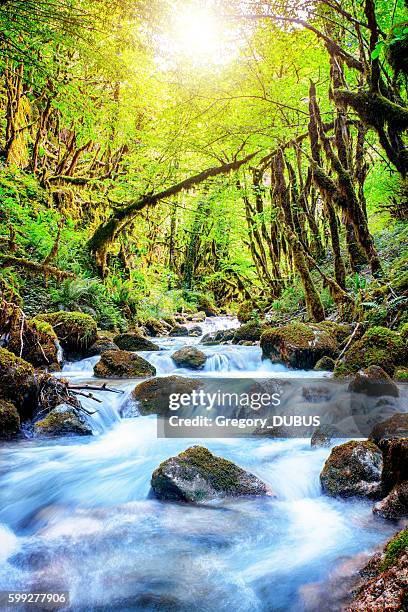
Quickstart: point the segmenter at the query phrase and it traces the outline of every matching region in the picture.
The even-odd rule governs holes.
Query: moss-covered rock
[[[318,360],[314,367],[314,370],[319,371],[328,371],[332,372],[334,370],[335,366],[335,361],[334,359],[327,356],[325,356]]]
[[[37,388],[34,376],[34,369],[32,365],[5,349],[0,349],[0,398],[9,400],[13,402],[21,414],[30,414],[34,405],[36,396]]]
[[[359,393],[375,397],[386,396],[399,397],[399,392],[397,386],[383,369],[378,366],[371,366],[359,371],[350,382],[348,388],[349,392]]]
[[[191,337],[198,337],[202,336],[203,332],[202,327],[198,325],[194,325],[188,329],[188,336]]]
[[[171,329],[175,325],[175,321],[172,320],[171,324],[164,320],[160,319],[149,319],[143,322],[143,326],[146,330],[149,335],[154,337],[159,336],[163,336],[167,335]]]
[[[244,341],[253,342],[259,341],[263,332],[267,330],[270,325],[264,321],[262,322],[257,320],[252,319],[235,330],[232,340],[233,344],[238,344]]]
[[[177,366],[182,367],[189,368],[197,370],[203,368],[208,357],[204,353],[193,346],[186,346],[181,348],[174,352],[171,356],[173,360]]]
[[[235,333],[234,329],[228,329],[226,330],[219,330],[215,332],[211,332],[203,336],[204,337],[200,340],[200,344],[207,345],[224,344],[231,343]]]
[[[328,332],[318,324],[306,324],[296,321],[279,328],[270,328],[263,332],[260,342],[264,358],[269,358],[273,362],[281,362],[290,367],[296,369],[312,369],[321,358],[325,356],[333,358],[336,354],[338,350],[338,345],[334,336]]]
[[[140,413],[144,415],[154,414],[163,415],[167,413],[169,409],[169,398],[171,394],[191,394],[191,392],[200,390],[203,386],[202,382],[197,379],[192,379],[180,376],[169,376],[167,377],[156,377],[143,382],[136,386],[132,393],[133,400],[137,401]]]
[[[44,321],[50,324],[54,330],[62,346],[67,352],[76,353],[82,353],[89,349],[92,344],[97,340],[97,328],[95,320],[88,314],[77,312],[70,312],[60,311],[58,312],[41,314],[36,316],[33,321]]]
[[[408,549],[408,527],[394,536],[387,544],[382,552],[374,555],[360,572],[363,579],[354,593],[352,603],[347,607],[346,612],[402,612],[407,609],[407,585]]]
[[[44,321],[32,319],[29,323],[37,333],[36,343],[24,350],[22,356],[36,367],[47,366],[51,367],[52,365],[55,371],[55,366],[59,366],[59,343],[57,335],[50,324]]]
[[[170,331],[169,335],[175,337],[184,336],[188,336],[188,329],[186,326],[180,325],[175,325]]]
[[[228,460],[215,456],[206,448],[199,446],[194,446],[176,456],[166,460],[154,471],[151,481],[153,492],[158,499],[166,501],[177,501],[197,503],[219,498],[245,496],[260,496],[272,494],[268,486],[252,474],[247,472]]]
[[[320,480],[323,491],[330,496],[343,497],[359,496],[373,498],[378,498],[381,491],[381,475],[383,464],[382,454],[380,450],[372,441],[350,441],[333,448],[326,462],[320,475]]]
[[[107,351],[102,353],[100,361],[94,366],[94,373],[96,377],[111,378],[133,378],[154,376],[157,370],[147,361],[135,353],[121,350],[116,351]]]
[[[333,336],[334,336],[337,342],[340,343],[344,342],[352,332],[352,326],[347,323],[338,323],[330,320],[326,320],[322,321],[318,324],[319,328],[320,328],[326,331]]]
[[[375,425],[370,434],[369,439],[378,445],[384,440],[387,440],[399,438],[408,438],[408,413],[397,413],[384,421]]]
[[[82,416],[79,411],[68,404],[61,404],[55,408],[43,418],[34,424],[34,431],[37,436],[45,437],[64,436],[77,436],[92,435],[92,429]]]
[[[129,333],[125,333],[118,335],[114,338],[114,342],[120,350],[131,351],[156,351],[160,350],[160,347],[146,338],[142,335],[138,333],[131,332]]]
[[[346,376],[357,372],[362,368],[366,368],[370,366],[375,365],[382,367],[392,377],[397,365],[405,365],[406,355],[406,343],[401,335],[384,327],[377,326],[371,328],[357,341],[347,350],[341,363],[336,367],[335,374],[338,376]]]
[[[119,348],[114,342],[111,338],[104,336],[98,336],[96,340],[84,354],[85,357],[90,357],[94,356],[99,355],[108,350],[118,350]]]
[[[17,409],[13,403],[7,400],[0,399],[0,439],[7,439],[18,433],[20,426],[20,418]]]

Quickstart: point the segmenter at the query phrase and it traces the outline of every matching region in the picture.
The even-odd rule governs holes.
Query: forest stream
[[[277,498],[231,499],[214,504],[190,505],[158,502],[149,494],[151,473],[162,461],[198,442],[186,439],[157,439],[155,416],[124,417],[123,409],[137,380],[114,380],[108,384],[125,391],[121,394],[95,393],[102,401],[92,419],[94,437],[18,440],[4,446],[0,480],[3,504],[0,514],[0,589],[42,589],[70,591],[70,610],[159,610],[310,611],[339,609],[330,588],[324,586],[337,569],[360,553],[371,553],[396,531],[394,525],[373,516],[371,502],[364,500],[341,500],[322,495],[318,476],[331,448],[311,449],[310,440],[265,438],[200,440],[213,452],[234,462],[260,477],[277,494]],[[294,375],[286,367],[262,360],[259,346],[218,345],[202,348],[209,356],[202,377]],[[199,342],[200,338],[155,338],[162,350],[154,353],[140,353],[157,368],[157,375],[189,372],[175,367],[169,352],[183,345]],[[62,376],[86,383],[93,379],[93,367],[98,357],[64,365]],[[234,318],[219,317],[208,319],[203,325],[203,333],[236,325]],[[317,376],[315,371],[296,371],[297,378]],[[95,411],[95,402],[88,399],[82,403]]]

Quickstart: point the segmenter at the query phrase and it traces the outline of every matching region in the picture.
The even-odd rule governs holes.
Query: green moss
[[[179,458],[188,462],[188,464],[197,468],[200,472],[204,474],[216,491],[220,491],[229,494],[233,494],[239,490],[242,486],[242,470],[233,463],[223,458],[215,457],[207,448],[199,446],[194,446],[179,454]]]
[[[74,352],[86,350],[94,343],[97,337],[97,328],[95,320],[89,315],[81,312],[70,312],[60,311],[58,312],[42,314],[37,316],[32,320],[37,323],[47,323],[51,325],[61,344],[64,349]]]
[[[401,555],[408,549],[408,527],[407,527],[396,535],[387,545],[385,549],[385,556],[379,568],[379,571],[384,571],[388,569],[394,565],[398,560]]]
[[[408,381],[408,368],[400,367],[401,368],[397,368],[394,374],[394,376],[395,380],[400,381]]]
[[[10,437],[18,432],[20,427],[20,420],[18,412],[15,406],[12,402],[2,399],[0,399],[0,438],[6,438]]]
[[[259,341],[261,336],[263,332],[270,328],[270,324],[252,319],[238,328],[234,331],[233,343],[237,343],[243,341],[248,341],[252,342]]]
[[[345,353],[343,366],[338,365],[335,372],[336,375],[348,375],[358,371],[359,369],[375,365],[381,366],[392,377],[397,365],[403,365],[406,357],[406,344],[401,335],[384,327],[376,326],[368,330],[361,339],[354,343],[350,349]]]
[[[284,363],[290,367],[304,369],[309,369],[314,368],[315,364],[324,356],[333,357],[337,354],[338,348],[337,342],[334,334],[328,332],[327,328],[323,327],[319,324],[307,324],[297,321],[291,323],[282,327],[268,328],[261,336],[260,342],[264,357],[270,358],[272,361]]]

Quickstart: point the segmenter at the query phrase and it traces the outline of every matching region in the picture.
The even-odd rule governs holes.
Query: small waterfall
[[[208,358],[206,362],[204,367],[204,371],[209,372],[213,372],[230,371],[230,361],[227,355],[219,353],[216,353]]]

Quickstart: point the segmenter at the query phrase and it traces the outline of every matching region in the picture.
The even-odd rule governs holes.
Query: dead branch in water
[[[83,389],[91,391],[105,391],[115,393],[123,394],[124,392],[125,391],[113,388],[111,388],[106,386],[105,382],[104,384],[100,386],[94,385],[84,384],[86,385],[68,385],[68,389],[71,390],[83,390]]]

